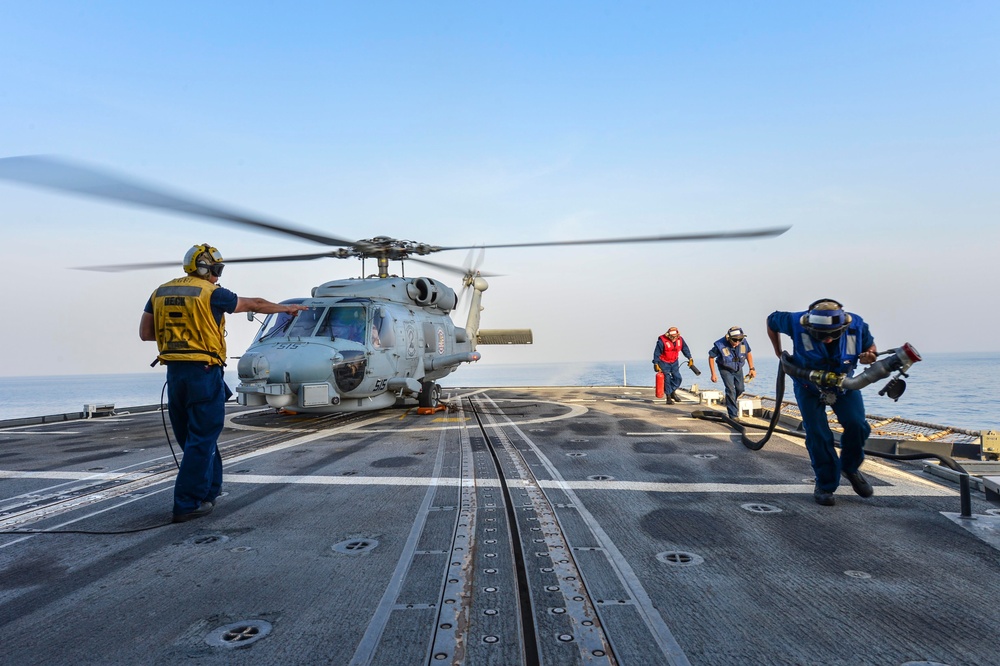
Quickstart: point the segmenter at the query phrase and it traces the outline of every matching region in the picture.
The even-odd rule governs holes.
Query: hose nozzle
[[[886,357],[874,363],[861,373],[852,377],[831,372],[805,369],[794,364],[787,352],[783,352],[781,356],[782,367],[786,373],[794,377],[810,382],[822,388],[860,389],[874,382],[887,377],[894,372],[898,372],[903,375],[913,364],[922,360],[920,355],[910,343],[906,343],[901,347],[889,350]]]

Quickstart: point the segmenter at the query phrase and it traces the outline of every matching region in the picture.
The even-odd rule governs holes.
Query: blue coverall
[[[872,429],[867,421],[861,392],[857,390],[838,390],[832,409],[843,429],[840,441],[841,455],[837,455],[833,433],[830,428],[821,391],[816,385],[793,377],[794,391],[803,422],[806,438],[805,442],[819,491],[832,493],[839,487],[842,472],[852,473],[858,470],[865,458],[864,445]],[[827,345],[814,339],[808,344],[813,349],[807,354],[802,327],[796,324],[805,312],[775,312],[767,317],[767,326],[773,331],[789,335],[793,343],[792,360],[802,368],[852,374],[857,364],[857,355],[875,344],[866,322],[852,312],[852,323],[840,338]],[[854,354],[848,353],[848,344],[854,346]]]
[[[733,347],[725,336],[715,342],[709,352],[709,357],[714,359],[725,387],[725,398],[728,417],[735,419],[738,415],[738,398],[744,391],[745,385],[742,368],[746,360],[746,355],[753,352],[745,337],[741,340],[739,345]],[[729,350],[730,354],[725,357],[720,351],[720,346]]]

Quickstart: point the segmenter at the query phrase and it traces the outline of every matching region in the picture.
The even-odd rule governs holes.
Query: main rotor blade
[[[131,264],[92,266],[76,267],[76,270],[82,270],[104,272],[123,272],[127,271],[169,267],[180,268],[181,264],[175,260],[167,262],[155,262]],[[225,259],[224,264],[237,263],[257,263],[291,261],[304,261],[330,257],[332,253],[318,253],[314,254],[275,256],[248,258]]]
[[[96,168],[52,157],[36,155],[0,158],[0,178],[33,186],[84,195],[102,199],[207,218],[292,236],[329,246],[352,246],[354,242],[295,227],[286,223],[258,219],[166,192],[162,189],[124,178]]]
[[[417,258],[411,256],[405,260],[425,264],[454,274],[463,276],[467,275],[468,270],[461,268],[424,259]],[[480,275],[484,277],[496,277],[500,274],[487,273],[481,272]],[[444,249],[454,249],[452,248],[441,248]]]
[[[723,240],[744,239],[779,236],[787,231],[792,227],[781,227],[740,231],[714,232],[637,237],[540,242],[519,243],[487,245],[441,246],[435,249],[440,250],[454,250],[480,247],[489,249],[576,245],[616,244],[633,243],[695,241],[708,240]]]

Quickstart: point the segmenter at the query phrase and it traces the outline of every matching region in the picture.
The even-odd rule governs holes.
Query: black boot
[[[872,497],[873,493],[873,487],[862,474],[859,470],[850,473],[842,471],[842,475],[847,478],[856,494],[864,498]]]
[[[669,397],[675,402],[678,402],[678,404],[681,400],[677,394],[676,391],[669,393]]]
[[[835,499],[832,492],[821,490],[817,484],[814,488],[814,499],[818,504],[826,506],[835,506]]]

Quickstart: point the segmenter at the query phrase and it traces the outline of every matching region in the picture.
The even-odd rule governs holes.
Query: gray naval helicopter
[[[416,399],[423,413],[441,409],[439,381],[464,364],[479,360],[478,344],[532,344],[531,330],[481,330],[482,295],[489,286],[478,267],[485,249],[580,245],[746,239],[778,236],[790,227],[638,237],[541,242],[439,246],[382,236],[353,241],[224,209],[89,166],[51,157],[25,156],[0,159],[0,179],[77,194],[184,214],[294,237],[336,249],[308,254],[229,259],[225,263],[248,263],[305,261],[323,258],[361,258],[363,277],[330,281],[313,288],[310,297],[284,300],[310,307],[297,315],[269,314],[248,349],[238,360],[238,401],[244,405],[272,407],[298,413],[331,413],[376,410],[395,405],[398,400]],[[389,274],[389,261],[412,261],[460,275],[464,292],[472,292],[465,327],[456,326],[451,316],[460,300],[451,288],[429,277],[408,278]],[[457,250],[479,251],[478,260],[461,268],[420,258],[433,253]],[[177,266],[177,261],[85,267],[89,270],[120,271]],[[378,272],[365,278],[364,263],[374,258]]]

